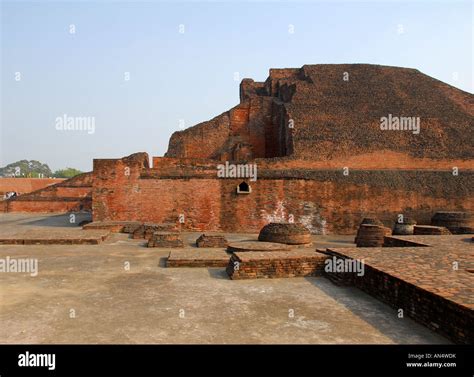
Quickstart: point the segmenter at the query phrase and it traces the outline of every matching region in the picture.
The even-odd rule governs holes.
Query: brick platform
[[[145,239],[149,240],[154,232],[167,232],[171,231],[176,230],[176,225],[172,223],[143,223],[138,227],[134,229],[132,237],[134,239]]]
[[[196,241],[196,245],[197,247],[206,248],[226,248],[228,244],[228,243],[224,236],[220,235],[202,234]]]
[[[184,246],[183,242],[179,233],[161,232],[154,232],[149,239],[147,247],[162,247],[179,248],[183,248]]]
[[[83,228],[85,230],[107,230],[111,232],[118,233],[122,232],[126,233],[130,233],[130,227],[135,228],[141,225],[141,222],[127,221],[96,221],[84,225]]]
[[[405,314],[417,321],[457,343],[474,344],[474,273],[468,272],[474,268],[474,246],[467,235],[453,235],[449,236],[395,236],[386,237],[391,244],[397,245],[409,244],[418,246],[404,247],[362,248],[327,248],[327,254],[345,258],[363,260],[365,267],[365,275],[359,277],[351,273],[339,273],[338,280],[342,280],[348,285],[353,285],[398,309],[403,309]],[[457,269],[453,268],[453,262],[457,262]]]
[[[225,267],[229,264],[230,255],[223,250],[212,250],[194,249],[192,250],[183,250],[171,251],[168,257],[166,264],[167,267]]]
[[[226,271],[231,279],[279,278],[285,278],[301,276],[312,276],[321,275],[324,268],[324,262],[327,257],[323,254],[307,250],[300,250],[296,251],[276,251],[271,253],[265,252],[253,252],[249,253],[243,252],[237,252],[232,255],[227,266]]]
[[[238,242],[230,243],[228,247],[227,246],[227,251],[231,253],[238,252],[265,252],[286,251],[290,251],[292,248],[288,245],[277,243],[268,242],[250,241],[244,241]]]
[[[110,233],[109,231],[99,230],[95,230],[85,231],[77,229],[65,230],[67,229],[49,229],[46,231],[30,230],[24,233],[20,232],[9,235],[2,235],[0,238],[0,245],[61,245],[84,244],[94,245],[102,243],[107,238]]]
[[[417,226],[414,226],[414,235],[448,235],[452,233],[447,229],[448,228],[437,226],[419,225],[415,225]]]

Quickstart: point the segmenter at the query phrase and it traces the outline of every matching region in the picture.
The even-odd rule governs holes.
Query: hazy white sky
[[[188,127],[222,113],[238,103],[238,81],[234,80],[236,71],[240,78],[249,77],[262,81],[266,79],[269,68],[290,67],[322,63],[371,63],[416,68],[429,75],[469,92],[473,93],[473,18],[472,1],[387,1],[243,2],[163,2],[91,1],[83,2],[49,1],[25,2],[3,1],[1,5],[1,51],[2,55],[1,84],[0,166],[22,159],[36,159],[48,164],[53,170],[68,166],[91,171],[93,158],[116,158],[140,151],[156,156],[165,153],[170,135],[179,128],[181,120]],[[56,119],[65,115],[76,117],[95,117],[95,132],[56,130]]]

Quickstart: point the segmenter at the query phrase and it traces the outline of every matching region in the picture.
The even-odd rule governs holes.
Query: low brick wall
[[[225,248],[228,246],[228,242],[223,235],[218,235],[202,234],[196,241],[196,245],[197,247],[206,248]]]
[[[323,254],[307,250],[295,250],[293,251],[255,252],[238,252],[233,254],[229,261],[226,271],[231,279],[277,278],[285,278],[301,276],[314,276],[321,275],[324,268],[324,262],[327,257]]]
[[[354,286],[395,308],[403,310],[404,316],[408,316],[432,330],[459,344],[474,344],[474,310],[465,305],[454,302],[443,296],[431,293],[420,287],[390,275],[365,263],[365,271],[364,276],[358,276],[354,273],[324,273],[334,284],[345,286]],[[347,258],[339,253],[334,254],[328,249],[328,255],[335,255],[339,258]]]
[[[92,211],[92,199],[91,195],[92,185],[92,173],[84,173],[72,178],[39,189],[4,201],[3,210],[5,212],[49,213],[63,213],[73,211],[79,211],[83,210]]]
[[[114,233],[119,233],[123,232],[125,226],[126,226],[131,223],[130,222],[120,221],[106,221],[102,222],[96,221],[97,222],[92,222],[85,225],[83,227],[84,230],[107,230]]]
[[[406,240],[391,236],[387,236],[385,237],[384,238],[384,242],[383,246],[386,247],[425,247],[429,245],[423,244],[424,243],[408,240]]]
[[[171,251],[167,259],[166,264],[167,267],[225,267],[229,264],[230,255],[223,250],[213,250],[193,249],[191,250],[183,250]]]
[[[164,248],[162,247],[171,248],[183,248],[184,246],[183,242],[181,238],[180,233],[160,232],[154,232],[148,240],[147,247],[152,248],[157,247]]]

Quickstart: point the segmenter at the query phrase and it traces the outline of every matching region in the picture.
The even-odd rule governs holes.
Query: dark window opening
[[[240,194],[248,194],[251,192],[251,188],[249,184],[243,181],[237,187],[237,193]]]

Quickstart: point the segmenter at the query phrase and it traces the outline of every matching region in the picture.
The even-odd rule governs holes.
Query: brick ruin
[[[375,216],[390,228],[400,213],[422,224],[429,224],[433,213],[441,210],[474,212],[474,129],[472,125],[474,113],[474,96],[411,69],[361,64],[309,65],[294,69],[272,69],[265,83],[244,79],[240,86],[240,104],[213,119],[172,135],[165,157],[153,157],[152,168],[147,153],[138,153],[119,159],[94,159],[93,172],[3,203],[4,211],[60,212],[84,209],[92,211],[94,221],[133,221],[176,224],[182,230],[198,231],[257,232],[269,222],[293,222],[303,224],[313,234],[354,234],[363,217]],[[380,119],[389,115],[420,117],[420,132],[381,130]],[[257,165],[257,178],[218,177],[218,165],[223,163]]]
[[[463,235],[474,231],[474,96],[411,69],[357,64],[353,65],[306,65],[298,69],[272,69],[265,83],[244,79],[240,86],[240,104],[213,119],[172,135],[165,156],[149,158],[144,152],[117,159],[94,159],[92,172],[1,202],[4,212],[63,212],[83,210],[92,212],[93,222],[82,227],[86,233],[67,234],[66,238],[55,234],[9,236],[0,239],[0,244],[99,244],[112,232],[125,232],[151,248],[170,248],[166,267],[225,267],[230,279],[276,278],[302,276],[325,276],[337,284],[354,286],[387,303],[420,323],[458,343],[473,343],[472,264],[472,236]],[[312,234],[356,234],[356,247],[317,249],[311,246]],[[380,128],[381,117],[392,116],[420,117],[420,132],[384,130]],[[326,262],[335,257],[348,261],[362,261],[367,275],[325,270]],[[223,166],[257,167],[256,175],[221,177],[218,171]],[[259,233],[259,241],[252,239],[237,242],[218,233]],[[184,235],[189,231],[200,233],[195,249]],[[452,261],[459,261],[459,270],[452,270]]]
[[[59,183],[49,185],[8,200],[1,201],[0,205],[4,212],[21,212],[44,213],[63,213],[73,211],[91,211],[92,207],[91,203],[92,199],[92,184],[93,172],[81,174],[69,179],[63,180]]]

